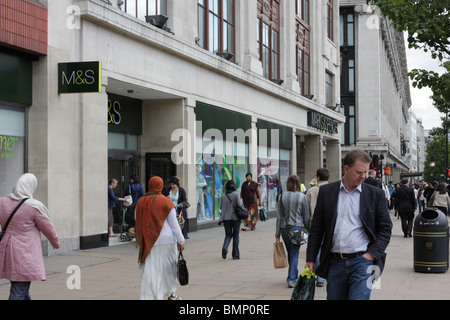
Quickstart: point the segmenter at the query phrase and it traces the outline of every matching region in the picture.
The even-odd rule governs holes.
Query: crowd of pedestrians
[[[286,191],[277,194],[277,219],[274,233],[277,242],[282,238],[287,254],[287,270],[286,283],[289,288],[294,287],[299,276],[299,253],[302,246],[306,246],[306,261],[304,267],[317,274],[316,285],[320,287],[326,285],[327,299],[370,299],[371,289],[367,284],[375,269],[379,277],[386,262],[385,251],[390,241],[392,226],[390,210],[394,212],[394,218],[400,219],[404,238],[412,237],[413,222],[417,209],[419,213],[432,206],[447,215],[450,205],[449,186],[445,182],[413,183],[406,177],[396,184],[391,181],[386,185],[380,182],[373,170],[368,170],[372,159],[364,150],[356,149],[347,153],[343,162],[343,175],[341,180],[329,183],[330,171],[326,168],[319,168],[307,191],[297,175],[289,176],[286,183]],[[139,250],[138,259],[142,277],[141,288],[141,299],[159,299],[180,300],[176,294],[177,284],[177,253],[184,250],[188,227],[187,210],[189,206],[186,191],[182,188],[178,177],[172,177],[164,183],[160,177],[152,177],[148,183],[148,193],[144,192],[137,176],[131,176],[123,197],[116,197],[113,190],[117,185],[117,179],[110,179],[108,189],[108,226],[110,238],[115,236],[112,230],[112,214],[116,201],[133,203],[134,234]],[[31,281],[44,280],[45,275],[40,248],[40,232],[46,236],[54,248],[59,248],[58,237],[44,205],[32,197],[38,185],[34,175],[26,174],[19,179],[11,194],[0,199],[0,223],[4,231],[8,225],[7,219],[18,211],[8,230],[0,248],[0,276],[11,281],[10,299],[30,299],[29,290]],[[223,225],[225,235],[221,251],[222,258],[226,259],[231,245],[231,257],[235,260],[240,260],[239,231],[255,230],[261,201],[261,193],[257,182],[252,180],[252,174],[248,173],[239,193],[233,180],[227,180],[221,200],[219,225]],[[29,243],[32,253],[24,255],[20,248],[14,246],[14,236]],[[15,231],[22,222],[29,227],[24,234]],[[241,217],[236,213],[239,208],[246,211],[246,218]],[[12,255],[23,256],[23,259],[11,259]],[[33,265],[34,269],[24,268],[23,265]],[[11,262],[21,260],[17,266]]]

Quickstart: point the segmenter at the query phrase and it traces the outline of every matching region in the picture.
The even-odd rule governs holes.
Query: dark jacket
[[[315,261],[321,247],[320,262],[315,274],[327,278],[330,252],[333,242],[333,237],[337,216],[337,208],[340,185],[340,181],[328,184],[326,184],[320,187],[316,206],[313,217],[308,241],[306,261]],[[362,223],[365,231],[370,241],[368,247],[368,251],[375,257],[375,263],[380,269],[380,275],[384,267],[386,255],[385,251],[390,241],[392,224],[384,193],[381,189],[367,184],[363,184],[360,199],[360,214]]]
[[[414,213],[416,207],[416,203],[415,196],[413,188],[403,184],[397,189],[396,194],[396,198],[398,202],[398,211],[401,212],[410,213]]]

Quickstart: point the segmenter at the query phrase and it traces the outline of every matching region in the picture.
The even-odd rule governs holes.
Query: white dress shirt
[[[348,192],[341,180],[339,195],[338,198],[336,226],[335,227],[331,252],[338,253],[346,253],[348,254],[367,251],[367,248],[370,240],[364,230],[360,216],[360,197],[362,190],[361,184],[351,192]]]

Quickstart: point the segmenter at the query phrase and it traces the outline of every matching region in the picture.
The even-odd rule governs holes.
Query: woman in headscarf
[[[140,265],[142,274],[141,291],[141,300],[161,300],[168,296],[170,300],[181,300],[175,294],[176,290],[177,268],[177,250],[184,250],[184,244],[185,240],[182,234],[177,220],[175,207],[172,201],[161,193],[163,186],[163,180],[159,177],[152,177],[149,182],[149,192],[139,200],[136,209],[136,224],[135,228],[136,236],[136,241],[139,247],[139,254],[138,261]]]
[[[11,283],[9,300],[30,300],[29,290],[31,281],[42,281],[46,279],[41,244],[41,231],[55,249],[59,249],[59,241],[53,225],[48,216],[48,211],[44,204],[32,197],[37,188],[37,178],[32,174],[28,173],[21,176],[18,180],[11,194],[0,199],[0,224],[3,229],[9,217],[22,200],[27,199],[18,209],[10,221],[3,238],[0,243],[0,278],[8,279]]]

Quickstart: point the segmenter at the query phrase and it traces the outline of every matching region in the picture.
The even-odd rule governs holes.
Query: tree
[[[398,31],[404,31],[408,32],[408,42],[410,48],[423,49],[425,52],[430,51],[433,59],[437,58],[441,61],[450,58],[450,50],[449,27],[450,15],[449,11],[450,7],[450,2],[447,0],[368,0],[367,4],[377,6],[381,12],[383,16],[388,17],[392,22]]]
[[[418,88],[429,87],[433,93],[432,97],[435,107],[444,114],[448,114],[450,110],[450,61],[450,30],[449,26],[450,16],[450,0],[367,0],[367,3],[377,7],[383,16],[388,18],[393,24],[396,29],[408,33],[408,48],[422,49],[426,52],[430,52],[433,59],[439,59],[442,63],[445,73],[440,76],[437,72],[420,69],[414,69],[409,74],[413,86]],[[435,128],[432,133],[434,135],[445,134],[446,129],[442,130]],[[450,128],[446,118],[443,118],[443,128]]]
[[[428,156],[425,162],[424,167],[424,171],[423,176],[425,181],[429,181],[430,182],[434,181],[438,181],[442,179],[442,173],[446,177],[447,174],[446,169],[446,159],[445,155],[446,149],[445,136],[441,135],[442,136],[436,136],[433,140],[428,146],[427,150]],[[434,162],[434,166],[430,165]]]

